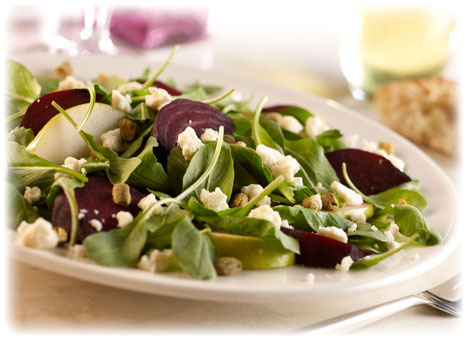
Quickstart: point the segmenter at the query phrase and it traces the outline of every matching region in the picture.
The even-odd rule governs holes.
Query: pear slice
[[[374,215],[374,207],[372,204],[365,203],[355,206],[346,206],[338,209],[334,211],[328,211],[328,212],[339,216],[348,219],[350,219],[352,213],[362,211],[367,219],[368,219]]]
[[[89,154],[89,149],[79,134],[68,120],[61,114],[57,114],[46,123],[38,133],[31,143],[27,146],[27,150],[41,157],[57,164],[62,164],[67,157],[71,156],[76,158],[87,157]],[[92,113],[82,130],[96,137],[96,142],[100,141],[99,137],[101,134],[118,127],[119,121],[126,115],[121,111],[117,110],[106,104],[99,103],[95,103]],[[82,104],[70,108],[66,110],[73,120],[78,123],[82,120],[88,110],[89,104]]]
[[[235,235],[223,233],[211,232],[210,237],[212,242],[217,251],[218,257],[231,256],[236,258],[241,261],[243,265],[243,269],[268,269],[288,266],[295,264],[295,254],[285,249],[277,239],[263,239],[255,237]]]

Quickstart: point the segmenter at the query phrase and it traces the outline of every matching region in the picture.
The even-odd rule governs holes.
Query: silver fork
[[[344,333],[369,324],[401,311],[417,305],[425,304],[454,316],[461,316],[461,309],[462,287],[460,273],[444,283],[432,289],[413,295],[405,297],[373,307],[372,307],[346,314],[305,327],[299,329],[293,332],[295,334],[333,334]]]

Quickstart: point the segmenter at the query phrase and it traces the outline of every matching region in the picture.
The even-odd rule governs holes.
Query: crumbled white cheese
[[[60,81],[57,89],[58,91],[65,90],[73,89],[78,88],[84,88],[85,86],[85,84],[81,81],[70,75],[63,79],[65,80]]]
[[[86,209],[80,209],[78,213],[78,218],[79,220],[85,217],[85,214],[89,211]]]
[[[326,121],[321,117],[316,115],[315,116],[309,117],[306,122],[305,128],[305,132],[307,136],[311,138],[315,138],[322,133],[330,128],[326,125]]]
[[[138,82],[134,81],[132,82],[130,82],[119,85],[118,90],[120,93],[124,93],[132,91],[141,89],[142,88],[142,84]]]
[[[278,122],[280,126],[284,129],[292,132],[298,134],[303,130],[303,126],[295,117],[287,115],[283,116],[280,117],[282,117],[279,122]]]
[[[160,88],[153,87],[149,87],[148,90],[151,94],[145,96],[145,102],[148,107],[159,110],[163,107],[162,106],[170,102],[171,98],[170,94],[165,90]]]
[[[289,155],[281,157],[279,161],[270,167],[271,172],[274,178],[275,178],[281,175],[284,177],[285,181],[290,182],[294,180],[294,176],[300,169],[300,165],[296,159]]]
[[[341,137],[342,142],[349,148],[357,148],[359,143],[360,136],[355,134],[353,135],[345,135]]]
[[[93,211],[95,215],[98,215],[99,214],[99,210],[95,209]]]
[[[53,228],[52,224],[48,221],[41,217],[38,217],[33,223],[29,223],[25,221],[21,222],[17,229],[17,233],[16,244],[19,245],[32,248],[45,249],[53,248],[57,246],[59,241],[58,235]]]
[[[67,157],[64,162],[63,166],[67,168],[75,171],[80,172],[81,168],[87,163],[87,160],[83,158],[80,158],[79,160],[73,157]]]
[[[259,144],[256,148],[256,150],[257,154],[261,157],[263,165],[268,168],[278,163],[279,161],[283,156],[280,152],[276,150],[266,146],[262,144]]]
[[[347,243],[348,239],[346,232],[342,229],[338,228],[334,226],[325,227],[319,226],[317,234],[323,236],[331,238],[344,243]]]
[[[377,144],[374,142],[366,140],[362,141],[361,149],[365,151],[377,154],[387,159],[399,170],[403,172],[405,168],[405,162],[401,159],[394,155],[390,154],[387,153],[386,150],[379,148]]]
[[[349,270],[352,265],[354,261],[352,260],[351,256],[346,256],[343,258],[342,259],[340,264],[336,264],[335,269],[340,271],[345,272],[349,271]]]
[[[118,225],[117,225],[119,228],[124,227],[129,224],[133,221],[133,217],[131,213],[126,211],[119,211],[115,216],[118,221]]]
[[[145,211],[151,207],[151,206],[157,202],[155,195],[151,193],[144,197],[138,202],[138,206],[141,210]],[[156,207],[153,213],[155,215],[163,215],[164,213],[164,208],[161,206],[157,206],[159,207]]]
[[[86,257],[86,249],[84,245],[80,244],[75,244],[74,246],[70,246],[68,249],[68,257],[69,257],[76,260],[82,259]]]
[[[294,177],[290,182],[294,187],[296,190],[304,188],[303,179],[302,177]]]
[[[182,150],[182,154],[185,160],[190,160],[194,155],[203,145],[202,141],[198,138],[195,131],[192,127],[188,126],[183,132],[178,135],[177,142]]]
[[[126,113],[130,113],[132,109],[130,103],[131,105],[131,97],[128,95],[122,95],[119,91],[115,90],[112,91],[111,100],[111,106],[116,109],[122,111]]]
[[[337,194],[339,199],[345,202],[347,204],[345,205],[354,206],[359,205],[363,203],[363,201],[362,196],[357,193],[351,189],[338,182],[334,181],[333,183],[332,181],[331,187]]]
[[[92,227],[97,231],[99,232],[101,231],[103,226],[101,222],[102,221],[100,221],[96,219],[91,219],[89,222]]]
[[[369,228],[373,231],[378,231],[378,228],[374,225],[373,225]]]
[[[166,271],[169,265],[169,259],[173,256],[172,249],[165,249],[161,251],[157,249],[149,251],[149,254],[146,254],[141,257],[137,265],[138,268],[152,273],[158,272],[162,272]]]
[[[314,194],[316,195],[309,196],[310,205],[309,206],[316,210],[321,210],[323,206],[322,207],[322,202],[321,195],[319,194]]]
[[[349,234],[355,232],[357,230],[358,226],[356,223],[354,223],[348,228],[347,233]]]
[[[248,216],[248,217],[267,220],[273,223],[277,229],[279,229],[282,223],[282,221],[279,213],[275,211],[268,205],[265,205],[261,206],[251,210]]]
[[[364,223],[366,222],[366,218],[365,211],[362,209],[355,209],[357,210],[352,210],[349,217],[351,221],[358,223]]]
[[[101,134],[100,138],[103,146],[108,148],[118,153],[118,152],[122,151],[123,145],[123,143],[121,135],[120,128],[117,128],[113,130],[110,130],[102,134]]]
[[[219,135],[218,131],[216,131],[210,128],[208,128],[204,130],[204,131],[200,138],[201,138],[202,141],[217,141],[219,136]]]
[[[241,192],[248,196],[249,201],[253,200],[256,196],[260,195],[263,190],[262,186],[258,184],[251,184],[247,186],[243,186],[241,189]],[[258,207],[262,205],[269,205],[271,204],[271,200],[269,196],[265,196],[255,205]]]
[[[386,241],[388,249],[391,250],[399,246],[401,244],[397,242],[396,243],[395,238],[396,234],[399,232],[399,228],[397,224],[392,221],[387,231],[383,232],[386,237]]]
[[[34,203],[40,200],[41,196],[41,190],[39,187],[35,186],[31,187],[27,186],[25,187],[24,198],[31,203]]]
[[[315,280],[315,275],[312,273],[308,273],[306,276],[306,283],[311,285],[314,284]]]
[[[209,209],[216,211],[219,211],[224,210],[229,208],[229,206],[227,202],[227,197],[222,191],[219,187],[216,187],[214,191],[210,193],[207,189],[202,189],[200,193],[200,199],[204,206]]]

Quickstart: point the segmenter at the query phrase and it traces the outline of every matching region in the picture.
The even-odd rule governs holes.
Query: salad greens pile
[[[283,117],[291,117],[304,128],[318,116],[304,108],[291,105],[266,108],[267,97],[251,108],[253,97],[245,101],[235,100],[231,90],[224,92],[221,87],[203,85],[197,81],[182,89],[173,81],[154,85],[173,57],[174,52],[153,76],[147,68],[139,78],[130,80],[112,76],[100,77],[73,90],[76,95],[85,93],[87,109],[81,120],[75,121],[65,100],[60,100],[59,80],[32,75],[25,66],[10,60],[8,79],[8,163],[9,227],[20,234],[29,228],[33,228],[39,219],[51,222],[56,233],[66,231],[65,237],[54,244],[63,247],[84,246],[87,257],[102,265],[120,267],[136,267],[158,272],[182,271],[198,279],[211,279],[226,271],[219,267],[220,259],[227,257],[235,258],[238,268],[249,269],[281,267],[297,263],[320,266],[324,263],[315,250],[325,246],[338,257],[331,266],[339,264],[344,257],[351,256],[351,269],[369,267],[407,246],[431,246],[441,242],[441,235],[432,228],[422,214],[428,203],[420,192],[421,183],[412,179],[369,195],[347,171],[354,164],[342,163],[338,172],[328,159],[332,152],[350,150],[341,131],[328,128],[313,137],[304,130],[292,131],[280,122]],[[234,131],[226,134],[224,125],[216,127],[217,140],[204,140],[190,160],[180,145],[168,150],[163,147],[157,133],[158,115],[182,99],[213,107],[233,123]],[[24,126],[26,116],[46,114],[32,107],[48,96],[54,112],[48,121],[60,116],[65,117],[89,150],[78,168],[50,160],[35,153],[32,145],[50,124]],[[99,115],[100,105],[116,106],[112,93],[130,82],[139,82],[141,86],[120,94],[131,99],[131,108],[120,115],[136,132],[131,139],[123,142],[119,150],[103,145],[99,136],[88,133],[86,124],[92,115]],[[95,225],[83,211],[90,210],[82,198],[86,190],[92,195],[100,195],[96,179],[108,182],[108,201],[99,203],[102,214],[109,213]],[[289,168],[272,168],[258,149],[258,145],[298,166],[293,174],[293,181],[286,174]],[[158,108],[151,107],[145,99],[153,88],[164,87],[172,91],[169,102]],[[112,190],[123,183],[131,189],[133,206],[120,206],[112,200]],[[343,184],[363,198],[363,203],[352,206],[336,188],[335,182]],[[218,188],[229,206],[216,210],[203,199],[203,195],[215,193]],[[116,226],[116,211],[131,212],[132,218],[124,225]],[[252,197],[248,197],[244,188],[253,184],[263,188]],[[154,199],[144,209],[135,205],[150,194]],[[306,205],[310,197],[323,203],[321,207]],[[31,189],[40,188],[40,197],[30,199]],[[346,238],[339,241],[331,234],[323,234],[324,229]],[[361,151],[361,164],[366,164],[368,151]],[[373,175],[382,177],[397,170],[392,169]],[[333,206],[325,204],[325,196],[334,202]],[[199,112],[199,121],[203,122],[203,112]],[[356,256],[355,248],[361,251],[362,256]],[[34,246],[34,241],[21,245]]]

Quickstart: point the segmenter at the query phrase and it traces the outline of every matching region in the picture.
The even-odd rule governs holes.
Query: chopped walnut
[[[215,263],[215,268],[218,275],[232,275],[242,271],[243,267],[242,262],[236,258],[234,257],[219,257]]]
[[[327,192],[323,194],[321,194],[321,198],[323,207],[324,210],[328,210],[333,211],[338,209],[339,208],[339,204],[337,199],[335,195],[331,192]]]
[[[64,63],[59,66],[55,69],[55,72],[59,78],[65,78],[68,76],[73,74],[73,71],[71,65],[69,61],[65,61]]]
[[[130,142],[130,141],[134,140],[137,134],[138,127],[137,124],[130,120],[130,119],[125,118],[121,120],[120,119],[119,124],[120,132],[122,140],[126,142]]]
[[[131,202],[131,197],[130,188],[128,184],[123,183],[119,183],[114,185],[112,191],[113,202],[118,205],[127,207]]]
[[[64,243],[68,240],[68,234],[64,228],[55,226],[53,228],[56,233],[57,233],[59,244]]]
[[[395,152],[395,148],[393,144],[384,141],[380,141],[379,144],[379,148],[387,152],[389,155],[393,155]]]
[[[249,199],[247,195],[244,193],[241,192],[234,195],[230,204],[230,205],[232,208],[237,207],[243,207],[248,204]]]

